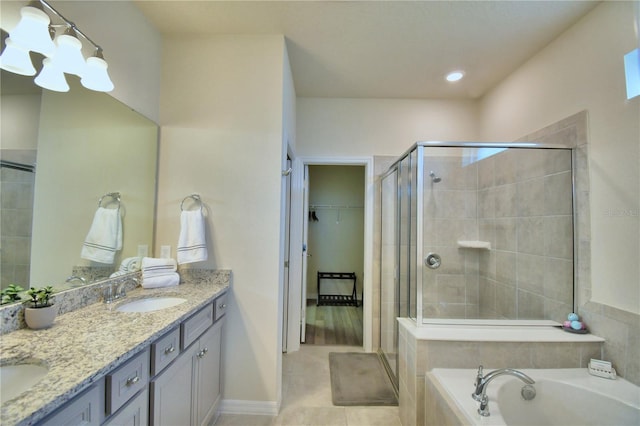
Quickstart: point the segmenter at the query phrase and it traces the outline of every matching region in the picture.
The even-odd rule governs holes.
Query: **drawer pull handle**
[[[199,358],[203,358],[208,352],[208,348],[204,348],[203,350],[199,351],[197,355]]]
[[[217,306],[221,309],[227,308],[226,307],[227,305],[223,303],[222,303]]]
[[[140,379],[137,375],[136,376],[132,378],[128,378],[126,382],[126,386],[129,387],[135,385]]]
[[[175,347],[173,345],[165,349],[164,353],[167,354],[173,353],[175,351]]]

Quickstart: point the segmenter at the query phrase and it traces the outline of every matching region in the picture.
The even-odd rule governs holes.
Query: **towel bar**
[[[101,197],[100,198],[98,202],[98,207],[102,207],[102,202],[105,197],[109,197],[116,201],[118,205],[118,209],[120,206],[121,200],[119,192],[112,192],[106,194]]]
[[[180,205],[181,212],[182,211],[184,211],[184,207],[183,209],[184,202],[190,198],[194,200],[195,202],[199,204],[200,209],[201,211],[203,207],[201,197],[197,194],[190,194],[183,199]]]

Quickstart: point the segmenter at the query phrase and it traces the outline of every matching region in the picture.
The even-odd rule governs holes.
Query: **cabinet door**
[[[146,386],[138,395],[116,414],[109,419],[103,426],[146,426],[148,417],[148,391]]]
[[[193,347],[179,356],[172,365],[171,365],[160,374],[151,383],[151,402],[150,413],[151,417],[150,422],[151,425],[188,425],[192,424],[191,420],[192,406],[192,369],[193,359],[198,351],[197,344]]]
[[[199,349],[194,358],[195,369],[197,376],[195,381],[196,391],[196,396],[194,409],[196,418],[195,425],[207,425],[215,413],[220,396],[221,391],[220,378],[220,364],[222,321],[218,321],[215,325],[208,330],[199,340]]]

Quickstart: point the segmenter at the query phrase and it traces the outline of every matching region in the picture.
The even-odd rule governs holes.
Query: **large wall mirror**
[[[107,276],[118,269],[122,260],[137,255],[147,249],[150,256],[153,245],[157,166],[158,128],[156,124],[105,93],[94,92],[83,88],[75,77],[66,76],[71,88],[66,94],[40,89],[33,82],[33,78],[8,73],[3,70],[1,76],[1,137],[2,143],[1,198],[2,202],[1,281],[3,290],[8,284],[17,284],[23,287],[53,285],[57,291],[79,285],[80,281],[65,283],[71,275],[83,275],[88,283]],[[120,192],[123,236],[121,248],[111,265],[81,259],[80,253],[101,197],[110,192]],[[107,197],[102,205],[107,208],[116,208]]]

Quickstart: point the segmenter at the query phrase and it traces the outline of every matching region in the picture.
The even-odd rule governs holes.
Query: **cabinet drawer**
[[[194,342],[208,328],[213,324],[213,304],[209,304],[187,320],[180,325],[182,330],[181,337],[182,350],[186,348]]]
[[[94,386],[86,392],[75,398],[41,423],[42,426],[61,426],[84,425],[88,426],[93,425],[98,426],[100,423],[99,411],[100,403],[100,392],[97,386]]]
[[[224,293],[224,294],[220,296],[214,301],[214,305],[215,321],[216,321],[224,315],[226,311],[227,305],[227,293]]]
[[[106,414],[109,415],[115,412],[140,390],[145,387],[148,381],[149,363],[149,353],[146,349],[144,352],[136,356],[106,376]]]
[[[180,331],[177,327],[165,335],[151,345],[151,375],[154,376],[164,369],[164,368],[180,354]]]

